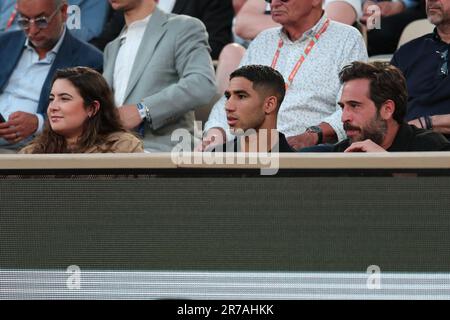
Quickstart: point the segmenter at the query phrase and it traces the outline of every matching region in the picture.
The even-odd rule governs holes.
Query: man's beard
[[[350,143],[367,140],[368,139],[381,146],[386,135],[387,129],[387,122],[379,117],[378,113],[377,116],[370,121],[365,128],[355,127],[352,126],[347,122],[344,123],[344,130],[349,130],[353,129],[360,130],[360,136],[353,139],[349,137]]]
[[[438,13],[437,11],[433,11],[433,14],[429,13],[428,7],[426,11],[428,21],[434,25],[438,25],[444,22],[449,20],[447,14],[442,11],[444,10],[440,7]]]

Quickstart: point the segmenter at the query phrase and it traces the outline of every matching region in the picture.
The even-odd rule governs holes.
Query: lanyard
[[[304,52],[298,60],[288,78],[288,82],[286,84],[286,91],[290,87],[295,77],[301,66],[319,39],[325,32],[329,26],[330,20],[327,18],[324,24],[318,33],[316,33],[309,43]],[[283,40],[280,37],[277,50],[273,59],[271,67],[274,68],[276,67],[280,54],[282,48],[284,44]]]
[[[12,25],[16,17],[17,13],[17,3],[9,18],[7,22],[5,31],[9,29]]]

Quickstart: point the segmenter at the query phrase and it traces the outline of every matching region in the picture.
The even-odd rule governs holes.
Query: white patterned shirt
[[[278,113],[277,129],[288,137],[301,134],[310,126],[326,122],[334,129],[339,140],[346,138],[341,121],[341,108],[337,105],[341,92],[341,84],[338,76],[342,67],[354,61],[367,61],[368,57],[364,41],[358,30],[350,26],[331,21],[329,25],[300,68],[288,90]],[[284,40],[284,45],[281,49],[276,68],[283,76],[286,82],[299,58],[303,53],[310,40],[323,26],[327,18],[324,14],[317,24],[296,41],[292,42],[283,31],[281,27],[274,28],[263,31],[252,41],[239,66],[254,64],[271,66],[274,57],[277,50],[280,37]],[[225,113],[225,99],[223,96],[214,106],[205,125],[205,132],[214,127],[223,128],[227,134],[227,139],[231,140],[235,137],[230,133]]]

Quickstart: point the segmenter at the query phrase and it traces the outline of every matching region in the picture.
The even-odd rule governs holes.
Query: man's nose
[[[235,111],[235,108],[233,103],[229,101],[231,100],[230,99],[226,101],[225,106],[225,110],[230,112]]]
[[[343,106],[342,111],[341,121],[344,123],[351,120],[351,114],[348,109],[349,108],[344,107]]]
[[[35,22],[34,21],[30,21],[29,28],[27,32],[29,35],[33,35],[37,34],[40,30],[41,29],[37,27]]]

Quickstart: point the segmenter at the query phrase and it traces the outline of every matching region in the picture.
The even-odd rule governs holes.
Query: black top
[[[414,126],[403,123],[400,127],[398,132],[391,146],[387,151],[392,152],[429,151],[450,151],[450,143],[442,134],[423,129],[420,129]],[[334,145],[332,152],[344,152],[350,145],[349,138]]]
[[[211,151],[215,152],[238,152],[239,149],[240,151],[240,138],[238,141],[237,137],[232,141],[228,142],[222,145],[218,146]],[[280,131],[279,134],[279,140],[277,145],[275,145],[271,152],[295,152],[295,150],[291,148],[286,139],[284,135]],[[278,146],[278,150],[276,151],[273,149],[277,149]]]
[[[399,68],[403,73],[407,81],[408,95],[408,102],[407,113],[405,118],[406,122],[424,116],[450,114],[450,76],[441,73],[441,69],[446,70],[445,62],[448,61],[449,56],[445,57],[445,52],[450,48],[449,44],[442,41],[435,28],[433,33],[428,34],[405,44],[395,52],[391,63]],[[446,66],[450,69],[450,64]]]

